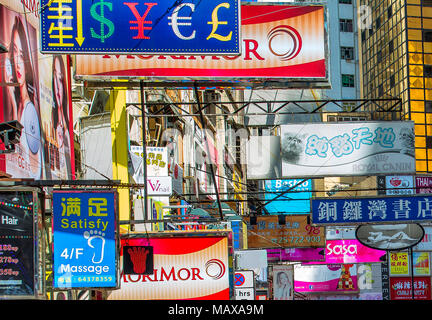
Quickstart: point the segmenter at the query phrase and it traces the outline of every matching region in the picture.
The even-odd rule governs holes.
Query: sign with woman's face
[[[293,285],[294,281],[293,266],[291,265],[273,265],[273,288],[274,300],[294,300],[294,290]]]

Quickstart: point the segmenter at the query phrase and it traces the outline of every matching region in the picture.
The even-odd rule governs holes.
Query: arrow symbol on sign
[[[83,36],[82,19],[82,0],[77,0],[77,37],[75,38],[79,46],[81,47],[85,39]]]

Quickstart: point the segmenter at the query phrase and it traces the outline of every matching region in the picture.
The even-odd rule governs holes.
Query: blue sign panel
[[[333,199],[329,198],[312,200],[312,223],[317,225],[322,224],[353,224],[372,223],[401,222],[416,221],[420,222],[428,221],[432,221],[432,196],[417,196],[393,197],[384,197],[341,199]]]
[[[53,196],[53,258],[54,288],[116,287],[117,282],[116,259],[116,192],[110,192],[88,191],[84,192],[64,191],[54,191]]]
[[[41,53],[72,53],[127,54],[131,53],[164,54],[200,54],[239,55],[241,51],[240,40],[240,0],[216,0],[212,1],[192,0],[179,1],[173,0],[157,0],[145,2],[109,0],[42,0],[40,19]]]
[[[265,206],[269,214],[273,214],[277,215],[284,214],[297,214],[310,213],[310,203],[312,188],[312,181],[309,179],[303,182],[301,179],[287,179],[283,180],[265,180],[265,192],[266,190],[265,199],[266,201],[271,200],[277,197],[278,198]],[[285,194],[279,197],[279,193],[287,191]],[[268,192],[279,192],[275,193],[270,193]]]

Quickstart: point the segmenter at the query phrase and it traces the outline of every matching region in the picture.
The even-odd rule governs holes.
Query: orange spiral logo
[[[207,275],[215,280],[217,280],[223,277],[225,273],[226,269],[226,268],[223,262],[218,259],[212,259],[208,261],[207,262],[205,266]]]
[[[274,28],[267,34],[269,50],[276,56],[279,57],[280,60],[285,61],[293,59],[299,54],[302,48],[302,39],[300,34],[295,28],[285,25],[281,25]],[[285,41],[278,41],[277,45],[283,47],[278,49],[280,50],[275,50],[274,47],[276,46],[273,42],[277,37],[281,36],[285,36],[288,35],[292,40],[292,45],[282,46],[282,42],[284,44],[288,43]]]

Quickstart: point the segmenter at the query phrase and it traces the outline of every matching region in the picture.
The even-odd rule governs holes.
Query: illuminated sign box
[[[54,288],[113,288],[117,286],[117,228],[116,221],[117,205],[116,192],[110,191],[53,191],[53,258]]]
[[[207,1],[191,0],[186,3],[174,1],[162,0],[143,3],[108,0],[89,1],[85,0],[64,1],[56,0],[42,0],[41,5],[42,9],[40,16],[41,53],[112,53],[125,54],[129,53],[168,54],[210,54],[233,55],[240,54],[240,0]]]
[[[80,55],[76,57],[76,76],[88,79],[94,78],[131,77],[150,77],[146,79],[182,80],[177,83],[180,87],[184,81],[197,80],[223,80],[227,79],[231,82],[244,81],[248,83],[252,81],[294,79],[298,81],[317,81],[328,82],[327,60],[326,9],[323,5],[306,5],[302,6],[282,4],[265,5],[257,4],[241,5],[241,55],[224,56],[216,55],[186,55],[180,54],[167,56],[163,55],[105,55],[101,57],[92,55]]]

